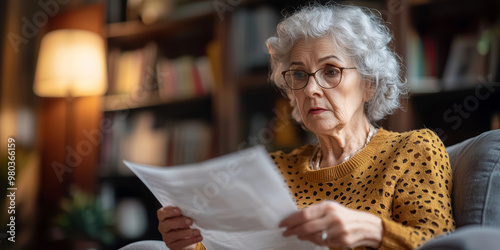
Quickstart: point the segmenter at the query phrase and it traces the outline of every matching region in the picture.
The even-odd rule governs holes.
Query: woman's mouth
[[[314,108],[310,108],[308,112],[310,113],[308,114],[319,114],[327,110],[322,108],[316,107],[312,107]]]

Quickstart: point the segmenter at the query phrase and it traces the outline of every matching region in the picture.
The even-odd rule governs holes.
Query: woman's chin
[[[307,128],[316,134],[320,134],[329,132],[336,129],[341,124],[337,123],[332,123],[331,121],[329,122],[308,122],[306,125]]]

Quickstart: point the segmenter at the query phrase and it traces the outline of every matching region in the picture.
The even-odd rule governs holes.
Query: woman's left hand
[[[286,237],[295,235],[302,240],[307,240],[321,246],[338,247],[348,247],[367,246],[375,248],[379,247],[382,241],[383,228],[381,219],[375,215],[350,209],[334,201],[325,201],[308,207],[289,216],[280,223],[279,227],[286,227],[286,231],[282,235]]]

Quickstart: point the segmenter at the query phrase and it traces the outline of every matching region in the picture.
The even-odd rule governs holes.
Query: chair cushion
[[[459,228],[454,232],[448,235],[442,235],[427,242],[421,247],[416,250],[489,250],[499,250],[498,246],[500,245],[500,229],[496,228],[477,225],[471,225]]]
[[[145,240],[147,241],[142,241],[134,242],[119,249],[120,250],[167,250],[169,249],[163,241],[153,240]]]
[[[457,228],[467,225],[474,224],[486,225],[500,228],[500,130],[494,130],[483,133],[480,135],[447,148],[450,158],[450,163],[453,170],[453,182],[452,203]]]

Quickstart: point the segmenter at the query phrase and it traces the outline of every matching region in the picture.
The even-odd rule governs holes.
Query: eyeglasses
[[[321,88],[327,89],[331,89],[337,87],[341,81],[342,75],[344,69],[356,69],[356,67],[343,67],[327,66],[320,69],[313,73],[309,73],[303,70],[287,70],[282,72],[283,77],[288,87],[294,90],[299,90],[305,88],[308,83],[310,76],[313,76],[317,83]]]

